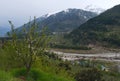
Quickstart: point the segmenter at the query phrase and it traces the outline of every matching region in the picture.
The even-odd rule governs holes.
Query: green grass
[[[25,81],[73,81],[75,80],[70,80],[66,78],[58,76],[58,75],[49,74],[41,71],[33,70],[32,70],[29,76],[27,76]],[[22,72],[26,70],[21,69],[23,70],[18,69],[20,70],[15,70],[11,72],[0,71],[0,81],[23,81],[22,79],[20,80],[20,78],[23,74],[23,77],[25,72]]]
[[[41,76],[40,76],[38,81],[73,81],[71,80],[67,80],[66,78],[60,77],[56,75],[48,74],[41,72],[40,73]]]
[[[9,73],[4,71],[0,71],[0,81],[21,81],[19,80],[14,77]]]

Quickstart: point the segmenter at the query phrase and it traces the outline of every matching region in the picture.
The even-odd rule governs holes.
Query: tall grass
[[[11,75],[10,73],[4,71],[0,71],[0,81],[22,81],[20,80],[19,80]]]
[[[31,69],[30,74],[29,72],[29,76],[28,74],[27,76],[25,71],[27,70],[23,69],[17,69],[13,71],[12,72],[13,76],[16,77],[20,77],[18,78],[22,77],[24,78],[25,81],[72,81],[74,80],[67,79],[67,78],[56,75],[48,73],[46,73],[42,71],[34,69]],[[24,76],[25,77],[23,77],[23,76]]]

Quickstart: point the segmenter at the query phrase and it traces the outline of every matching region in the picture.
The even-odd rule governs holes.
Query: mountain
[[[98,14],[102,13],[106,10],[101,8],[100,8],[94,5],[89,5],[85,7],[84,10],[94,12]]]
[[[110,46],[108,45],[116,46],[120,46],[120,5],[118,5],[114,7],[110,9],[109,9],[103,13],[89,20],[85,23],[83,24],[78,28],[72,31],[68,36],[72,41],[73,43],[78,44],[82,44],[87,45],[91,44],[95,45]]]
[[[6,36],[5,35],[9,30],[10,32],[10,28],[4,27],[0,27],[0,37]]]
[[[37,31],[40,31],[41,28],[45,26],[49,28],[47,29],[52,32],[69,32],[76,28],[82,24],[84,23],[91,18],[95,17],[96,15],[97,17],[97,14],[89,11],[85,11],[80,9],[69,9],[53,14],[47,14],[43,16],[36,19],[36,23],[37,22],[39,29],[38,27]],[[18,33],[19,32],[22,31],[23,26],[20,27],[16,29]],[[28,23],[27,23],[25,28],[28,30],[29,28]]]

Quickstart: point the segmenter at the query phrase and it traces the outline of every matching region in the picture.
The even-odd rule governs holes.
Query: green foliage
[[[76,81],[104,81],[102,79],[102,75],[100,71],[94,68],[90,69],[86,69],[81,71],[82,72],[77,73],[75,77]]]
[[[37,59],[36,63],[34,65],[35,68],[38,68],[45,72],[53,74],[58,75],[62,77],[65,77],[70,78],[69,74],[67,73],[68,69],[70,71],[69,67],[70,69],[71,67],[69,62],[65,62],[61,60],[58,56],[53,53],[47,53],[46,56],[42,56],[42,57]]]
[[[74,80],[69,80],[59,76],[47,73],[43,72],[39,70],[31,69],[30,73],[28,74],[30,75],[26,75],[26,70],[24,69],[18,69],[16,70],[15,70],[11,73],[16,77],[20,77],[21,79],[21,76],[24,80],[29,81],[72,81]]]
[[[41,78],[39,71],[32,69],[31,70],[29,73],[29,75],[26,75],[26,69],[17,69],[12,72],[13,76],[18,77],[20,77],[21,79],[21,77],[26,80],[29,81],[38,81],[39,79],[40,76]]]
[[[45,29],[41,30],[41,34],[40,35],[37,31],[36,33],[35,30],[37,27],[37,25],[35,19],[34,20],[33,24],[29,23],[29,27],[30,27],[29,31],[25,30],[24,28],[23,31],[24,35],[25,33],[24,37],[23,35],[21,40],[16,34],[15,29],[14,31],[14,26],[10,20],[9,22],[11,26],[11,32],[10,37],[11,35],[12,39],[9,43],[8,45],[11,46],[12,49],[15,49],[13,50],[11,50],[15,52],[14,54],[14,58],[21,62],[22,62],[23,66],[26,67],[27,72],[28,74],[30,70],[32,66],[32,65],[36,60],[37,57],[43,54],[44,54],[45,51],[47,47],[48,41],[49,38],[47,37],[45,33],[44,34]]]
[[[0,49],[0,69],[5,70],[7,71],[17,67],[19,67],[23,66],[22,62],[19,60],[18,62],[16,58],[14,58],[15,54],[15,52],[13,48],[9,45],[6,43],[7,44],[3,47],[5,48]],[[9,46],[6,46],[7,45]]]
[[[19,80],[15,78],[9,73],[4,71],[0,71],[0,81],[22,81],[20,80]]]

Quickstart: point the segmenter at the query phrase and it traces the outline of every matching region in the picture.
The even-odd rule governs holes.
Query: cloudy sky
[[[10,20],[14,23],[16,27],[18,27],[25,23],[29,20],[30,16],[32,17],[34,16],[39,17],[45,14],[49,13],[53,13],[59,11],[64,10],[68,8],[75,8],[82,9],[89,5],[94,5],[101,8],[106,9],[110,8],[118,4],[120,4],[120,0],[0,0],[0,27],[7,27],[9,26],[8,21],[9,20]]]

